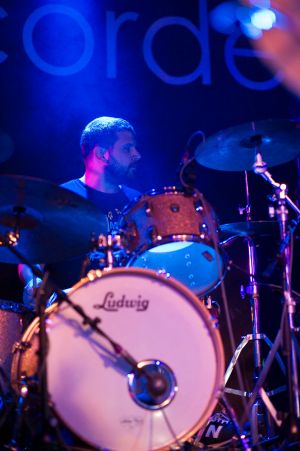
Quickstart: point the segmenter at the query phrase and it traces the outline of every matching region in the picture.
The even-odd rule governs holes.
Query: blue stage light
[[[237,6],[236,2],[224,2],[213,9],[210,13],[210,18],[211,24],[216,31],[227,34],[231,33],[235,27],[236,21],[236,10]]]

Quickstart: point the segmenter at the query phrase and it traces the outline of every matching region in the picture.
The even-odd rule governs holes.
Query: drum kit
[[[278,416],[264,386],[266,375],[278,350],[280,343],[284,342],[287,388],[289,396],[288,430],[299,440],[299,394],[295,307],[291,286],[291,270],[292,236],[300,217],[300,211],[288,195],[286,184],[275,182],[262,158],[272,167],[294,159],[300,154],[300,131],[294,122],[270,120],[246,124],[219,132],[197,148],[193,158],[200,165],[223,171],[245,171],[246,221],[219,225],[213,209],[195,186],[170,187],[145,193],[125,207],[117,236],[105,235],[107,225],[95,207],[77,194],[40,179],[13,175],[0,175],[0,261],[6,263],[22,263],[29,266],[42,283],[36,294],[37,315],[21,328],[26,309],[13,303],[0,309],[2,395],[4,423],[10,424],[11,433],[2,448],[13,450],[48,449],[75,450],[83,449],[136,450],[199,449],[202,433],[218,403],[222,405],[234,425],[234,439],[240,450],[258,447],[262,438],[256,418],[262,405],[278,427],[285,422]],[[219,286],[226,299],[223,282],[226,278],[226,248],[237,237],[242,237],[247,241],[249,285],[246,290],[250,300],[252,331],[234,352],[226,373],[223,344],[216,320],[202,302]],[[282,260],[283,324],[273,345],[268,341],[271,350],[265,363],[262,355],[261,342],[267,340],[260,327],[260,301],[254,236],[266,233],[277,233],[281,243],[278,252]],[[105,266],[91,271],[66,293],[54,284],[48,271],[42,272],[35,264],[54,262],[87,253],[95,244],[107,257]],[[239,354],[248,342],[253,342],[254,376],[253,388],[245,405],[243,418],[238,420],[226,397],[227,383],[233,369],[239,367]],[[273,187],[277,221],[252,221],[247,174],[252,169]],[[114,252],[121,248],[128,255],[126,266],[118,267],[114,263]],[[47,301],[54,291],[58,299],[50,307]],[[250,419],[251,431],[245,433],[244,424]],[[224,302],[225,316],[230,307]],[[294,213],[295,219],[289,220],[290,211]]]

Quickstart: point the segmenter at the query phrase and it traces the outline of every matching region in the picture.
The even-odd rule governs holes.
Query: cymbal
[[[277,221],[243,221],[245,222],[240,222],[224,224],[219,226],[220,238],[220,242],[223,243],[230,239],[234,237],[243,236],[251,236],[255,235],[262,236],[273,236],[277,234],[279,235],[279,227]]]
[[[290,122],[286,120],[274,119],[269,120],[249,122],[220,131],[216,134],[208,138],[205,143],[198,146],[195,152],[195,158],[198,163],[209,168],[225,171],[238,171],[251,170],[255,161],[256,149],[258,143],[262,155],[263,161],[270,167],[276,166],[295,159],[300,153],[300,128],[296,122]]]
[[[44,180],[36,178],[13,175],[0,175],[0,236],[14,229],[19,221],[20,238],[15,248],[32,263],[51,263],[81,255],[89,251],[90,238],[92,233],[107,233],[107,220],[92,203],[75,193]],[[0,246],[0,261],[6,263],[19,263],[18,258],[5,246]]]

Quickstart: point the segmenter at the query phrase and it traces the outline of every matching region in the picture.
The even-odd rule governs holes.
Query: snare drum
[[[57,413],[67,426],[89,445],[103,449],[144,451],[166,449],[188,439],[206,423],[216,404],[219,390],[223,382],[224,366],[223,350],[219,334],[215,328],[205,308],[194,294],[179,282],[161,277],[152,271],[135,268],[117,268],[103,274],[99,271],[80,281],[69,294],[72,301],[81,304],[89,317],[101,319],[100,327],[138,362],[139,372],[134,372],[128,363],[114,354],[112,347],[105,339],[91,330],[74,310],[66,304],[52,306],[47,312],[47,324],[49,343],[49,350],[47,363],[49,392]],[[12,368],[12,384],[18,393],[21,379],[31,378],[37,372],[38,322],[36,318],[25,333],[22,341],[31,345],[15,355]],[[164,389],[158,393],[148,382],[145,374],[158,383]]]
[[[160,192],[154,190],[147,194],[140,196],[136,202],[132,203],[125,209],[121,225],[124,247],[130,254],[128,266],[154,269],[180,281],[197,294],[206,294],[217,286],[223,275],[223,260],[216,243],[218,227],[214,212],[206,201],[204,206],[200,194],[196,191],[192,194],[188,194],[173,187],[165,188]]]

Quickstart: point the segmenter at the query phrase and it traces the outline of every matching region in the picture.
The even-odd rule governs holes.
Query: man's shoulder
[[[62,187],[78,194],[84,197],[85,197],[85,191],[86,193],[85,186],[80,180],[81,179],[74,179],[69,181],[68,181],[60,185]]]

